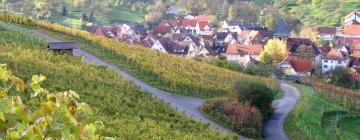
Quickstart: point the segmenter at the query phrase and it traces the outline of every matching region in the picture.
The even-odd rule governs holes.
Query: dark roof
[[[165,26],[154,26],[152,29],[153,34],[162,34],[171,33],[171,27]]]
[[[159,41],[165,49],[169,54],[173,54],[184,55],[188,53],[188,47],[184,46],[182,46],[169,39],[165,38],[161,38],[160,40],[159,38]]]
[[[279,24],[276,31],[275,30],[274,36],[285,36],[289,37],[290,35],[290,33],[287,27],[286,26],[285,22],[282,20],[279,22]]]
[[[200,43],[200,39],[197,37],[191,34],[181,33],[175,33],[173,34],[172,35],[172,40],[175,41],[183,41],[188,37],[198,46],[202,45]]]
[[[336,27],[319,27],[318,30],[319,34],[322,35],[335,35],[337,32]]]
[[[233,19],[235,20],[225,20],[226,23],[230,26],[239,26],[242,22],[242,21],[238,19]]]
[[[49,43],[48,46],[49,49],[54,50],[66,50],[73,49],[77,49],[77,44],[74,42],[52,42],[54,43]]]
[[[230,33],[224,32],[217,32],[219,33],[215,33],[214,38],[215,40],[219,40],[223,41],[228,35]]]
[[[255,23],[240,23],[239,27],[243,30],[254,30],[258,31],[263,30],[267,30],[267,28],[263,26],[259,25],[261,24]]]

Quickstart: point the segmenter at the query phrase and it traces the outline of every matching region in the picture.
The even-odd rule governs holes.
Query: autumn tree
[[[302,27],[302,28],[299,35],[300,35],[301,38],[305,38],[310,39],[310,40],[318,45],[322,44],[321,43],[321,41],[318,37],[318,33],[314,28],[308,27]]]
[[[278,39],[272,39],[268,41],[264,48],[264,50],[260,55],[260,61],[265,64],[269,64],[278,63],[282,61],[286,58],[288,54],[287,45],[282,41]]]

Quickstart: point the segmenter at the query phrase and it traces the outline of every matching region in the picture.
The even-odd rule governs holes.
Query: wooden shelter
[[[73,49],[77,49],[77,45],[76,42],[52,42],[54,43],[49,43],[48,45],[48,49],[55,53],[56,54],[63,55],[61,54],[66,54],[73,55]]]

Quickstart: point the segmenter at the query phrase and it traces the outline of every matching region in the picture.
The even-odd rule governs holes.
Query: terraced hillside
[[[301,85],[295,85],[301,92],[301,98],[299,104],[289,117],[286,123],[285,128],[289,134],[290,138],[297,139],[316,139],[323,140],[332,139],[336,140],[345,139],[357,139],[360,137],[360,133],[357,128],[360,126],[359,120],[360,116],[360,112],[337,104],[332,100],[327,99],[320,95],[310,87]]]
[[[90,119],[85,121],[91,122],[98,120],[102,121],[106,127],[101,132],[107,136],[114,136],[120,139],[217,139],[232,139],[236,137],[223,134],[209,128],[209,126],[194,121],[175,111],[169,107],[169,105],[157,100],[153,99],[149,94],[139,91],[135,85],[129,82],[112,71],[102,67],[85,64],[82,59],[68,56],[56,56],[45,50],[46,44],[43,40],[24,32],[13,31],[0,25],[0,63],[6,63],[11,67],[13,72],[21,78],[28,81],[30,75],[36,74],[40,73],[48,77],[45,84],[48,89],[54,91],[62,91],[71,89],[80,94],[82,100],[90,104],[95,114]],[[52,84],[52,88],[47,86]]]

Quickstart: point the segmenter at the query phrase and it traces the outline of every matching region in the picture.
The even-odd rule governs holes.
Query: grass
[[[358,115],[358,112],[349,110],[330,101],[326,100],[320,96],[314,93],[311,87],[301,85],[293,84],[301,93],[299,104],[295,109],[289,116],[286,122],[284,127],[286,132],[291,139],[319,139],[323,140],[330,139],[350,139],[359,137],[360,133],[353,129],[360,127]]]
[[[131,11],[130,8],[122,6],[123,7],[111,8],[105,9],[96,13],[96,19],[95,23],[98,24],[109,24],[122,23],[131,22],[142,23],[144,22],[146,13],[145,13],[138,11]],[[69,15],[64,17],[59,14],[61,13],[53,13],[49,19],[47,20],[54,22],[67,25],[67,26],[79,29],[81,28],[82,22],[81,20],[83,11],[78,9],[72,9],[69,13]],[[37,12],[29,11],[25,12],[15,11],[8,11],[13,14],[26,16],[31,17],[36,17]]]
[[[315,5],[311,4],[311,2],[307,4],[297,5],[299,6],[293,6],[288,8],[287,13],[290,13],[291,10],[304,8],[308,9],[301,12],[295,12],[296,17],[302,21],[305,25],[316,26],[314,27],[321,26],[331,26],[340,25],[343,21],[343,17],[352,11],[360,8],[359,1],[360,0],[344,0],[344,5],[342,9],[343,11],[344,12],[340,13],[336,10],[332,9],[324,9],[319,5]]]

